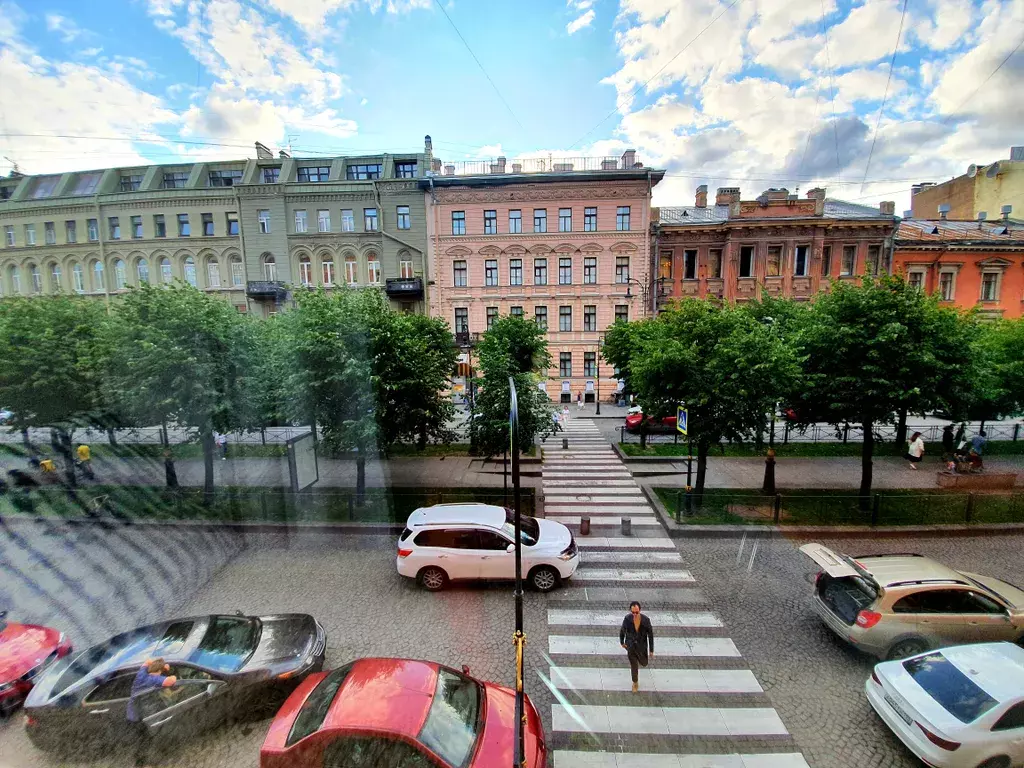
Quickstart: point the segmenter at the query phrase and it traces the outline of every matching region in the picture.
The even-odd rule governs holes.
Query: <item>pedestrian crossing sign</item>
[[[676,427],[678,432],[685,436],[688,434],[688,412],[684,405],[678,405],[676,413]]]

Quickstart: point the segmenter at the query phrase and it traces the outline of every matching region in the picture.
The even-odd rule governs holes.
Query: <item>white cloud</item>
[[[589,9],[567,24],[566,30],[569,35],[573,35],[578,31],[590,25],[593,21],[595,17],[595,12],[593,9]]]
[[[69,43],[86,34],[86,31],[81,28],[72,20],[64,16],[54,13],[46,14],[45,20],[48,31],[55,32],[61,36],[62,42]]]
[[[972,4],[961,0],[931,0],[928,5],[931,11],[930,15],[916,18],[911,31],[920,42],[930,48],[939,51],[946,50],[963,42],[974,20],[974,8]]]
[[[854,102],[863,101],[882,101],[886,92],[886,84],[888,80],[888,66],[882,66],[871,69],[856,69],[834,77],[837,98],[842,100],[845,104],[852,106]],[[905,91],[908,86],[906,82],[894,74],[888,86],[888,101]],[[821,87],[828,88],[827,76],[823,76]]]
[[[593,0],[567,0],[567,6],[577,11],[585,11],[593,6]]]
[[[853,8],[844,20],[830,29],[828,33],[828,53],[821,51],[814,61],[821,69],[830,63],[832,68],[842,68],[854,65],[870,63],[891,56],[900,24],[901,7],[897,0],[869,0],[862,5]],[[900,48],[905,51],[908,44],[905,34],[901,39]]]
[[[360,106],[367,106],[368,103],[368,99],[364,97],[360,101]]]
[[[433,0],[387,0],[386,4],[384,0],[262,0],[265,6],[282,16],[289,18],[311,35],[323,31],[333,15],[342,11],[350,11],[360,5],[365,5],[370,11],[375,13],[383,7],[388,14],[400,14],[431,7]],[[150,2],[163,2],[166,0],[150,0]]]

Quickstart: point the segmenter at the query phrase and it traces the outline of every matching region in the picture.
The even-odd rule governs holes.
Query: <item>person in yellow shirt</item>
[[[55,472],[55,467],[54,463],[52,459],[44,459],[39,462],[39,466],[42,473],[51,473]]]
[[[76,450],[77,462],[83,473],[90,479],[95,479],[91,464],[91,450],[87,444],[79,444]]]

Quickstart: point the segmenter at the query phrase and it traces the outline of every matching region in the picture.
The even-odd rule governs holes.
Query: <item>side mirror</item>
[[[462,674],[466,676],[470,676],[471,675],[470,668],[468,665],[463,664],[461,667]]]
[[[509,544],[506,549],[507,554],[508,553],[514,553],[515,551],[515,544]]]
[[[220,681],[209,681],[206,687],[206,695],[211,697],[216,694],[218,690],[224,683]]]

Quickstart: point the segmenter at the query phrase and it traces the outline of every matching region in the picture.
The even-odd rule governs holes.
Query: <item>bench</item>
[[[936,474],[938,487],[968,490],[1001,490],[1015,488],[1017,473],[992,473],[988,472],[967,474],[940,472]]]

